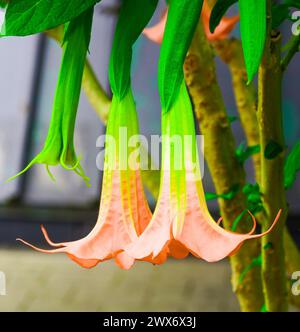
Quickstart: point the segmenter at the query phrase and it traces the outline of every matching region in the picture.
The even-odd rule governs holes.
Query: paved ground
[[[138,263],[131,271],[122,271],[111,262],[105,263],[91,270],[82,269],[69,260],[63,255],[45,255],[30,251],[1,249],[0,254],[0,270],[6,274],[6,296],[0,296],[0,311],[238,311],[238,306],[230,288],[230,278],[229,267],[227,263],[209,264],[192,259],[181,261],[170,261],[161,267],[155,267],[145,263]]]

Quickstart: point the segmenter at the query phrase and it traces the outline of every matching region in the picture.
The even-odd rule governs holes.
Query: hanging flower
[[[204,1],[203,8],[201,13],[201,17],[203,24],[206,36],[209,41],[215,41],[222,40],[228,38],[229,34],[235,27],[235,26],[239,20],[239,15],[234,16],[230,17],[223,17],[213,33],[210,32],[209,24],[211,12],[210,8],[206,1]],[[165,27],[166,25],[168,13],[168,8],[163,13],[159,22],[155,25],[151,27],[144,29],[144,34],[147,38],[156,43],[161,44],[163,39]]]
[[[93,9],[89,9],[71,22],[65,25],[65,29],[63,45],[63,54],[60,72],[58,80],[51,119],[47,137],[43,148],[39,154],[32,160],[26,168],[19,173],[8,180],[9,181],[17,177],[25,172],[34,164],[45,164],[49,175],[53,180],[54,178],[49,169],[49,166],[55,166],[59,164],[64,168],[68,170],[72,170],[83,178],[85,182],[89,185],[89,179],[84,173],[74,149],[74,131],[77,112],[81,89],[81,84],[86,56],[90,40],[93,13]]]
[[[132,54],[132,46],[150,19],[157,5],[157,0],[125,0],[122,6],[115,34],[111,55],[109,70],[109,78],[114,97],[112,101],[107,127],[104,168],[100,208],[97,223],[91,232],[83,239],[76,241],[61,243],[54,243],[50,240],[46,230],[42,227],[45,238],[50,245],[57,248],[50,250],[46,250],[38,248],[22,240],[22,242],[41,252],[48,253],[65,253],[73,260],[85,268],[90,268],[106,260],[113,258],[121,268],[128,269],[133,265],[134,259],[126,254],[124,249],[141,235],[151,219],[152,215],[147,202],[142,185],[139,167],[140,163],[139,153],[135,154],[136,146],[132,147],[130,140],[138,135],[138,122],[135,104],[130,85],[130,69]],[[128,24],[128,16],[136,11],[139,19]],[[153,263],[160,263],[161,259],[158,255],[155,260],[144,256],[144,259]],[[137,158],[127,158],[133,155]]]
[[[213,219],[208,210],[202,185],[197,152],[193,115],[190,100],[184,83],[183,83],[178,97],[170,111],[163,113],[162,122],[163,141],[162,146],[162,163],[161,188],[156,209],[152,219],[147,228],[137,240],[126,248],[128,255],[137,259],[142,259],[149,256],[154,259],[159,255],[164,255],[165,260],[168,255],[178,258],[183,258],[190,253],[196,257],[211,262],[218,261],[235,253],[244,241],[260,237],[269,233],[274,227],[281,213],[279,212],[271,228],[266,232],[258,235],[254,234],[256,226],[255,218],[250,214],[254,223],[252,230],[247,234],[239,234],[228,231],[219,226]]]
[[[35,247],[22,240],[19,240],[39,251],[46,253],[66,253],[69,257],[80,265],[86,268],[90,268],[103,261],[114,258],[119,266],[125,269],[130,268],[135,261],[123,251],[127,246],[138,238],[148,224],[152,216],[145,197],[139,170],[139,160],[128,160],[127,156],[134,150],[129,145],[129,141],[131,137],[138,134],[138,122],[133,97],[130,89],[124,99],[120,100],[115,96],[113,99],[108,122],[106,137],[105,160],[100,209],[97,222],[93,230],[85,237],[81,240],[56,244],[51,241],[45,229],[41,227],[47,242],[51,245],[58,248],[51,250],[46,250]]]

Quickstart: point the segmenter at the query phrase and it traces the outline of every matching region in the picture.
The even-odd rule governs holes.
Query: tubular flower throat
[[[109,80],[113,93],[113,97],[107,126],[103,180],[100,207],[97,223],[91,232],[81,240],[63,243],[54,243],[50,240],[46,230],[41,228],[48,243],[56,248],[52,250],[44,250],[33,246],[22,240],[21,241],[39,251],[46,253],[65,253],[73,260],[85,268],[90,268],[103,261],[114,258],[116,262],[121,268],[128,269],[133,265],[134,259],[126,254],[124,250],[129,244],[137,240],[150,221],[152,215],[145,197],[140,174],[140,162],[137,112],[131,89],[131,83],[130,72],[132,56],[132,47],[154,13],[158,0],[123,0],[117,24],[111,53],[109,69]],[[128,22],[128,18],[133,12],[137,12],[136,19]],[[146,258],[144,259],[154,263],[159,262],[160,257],[156,261]]]
[[[239,20],[239,16],[238,15],[230,17],[223,17],[219,25],[218,25],[213,33],[210,32],[209,24],[211,12],[211,10],[206,1],[204,1],[203,8],[201,14],[201,18],[203,23],[204,29],[206,36],[209,41],[214,41],[223,40],[227,38]],[[166,9],[162,15],[160,21],[155,25],[151,27],[144,29],[144,33],[147,38],[156,43],[161,44],[163,39],[166,24],[168,15],[168,9]]]
[[[63,53],[61,66],[56,91],[51,119],[47,137],[44,146],[41,151],[29,164],[26,168],[19,173],[8,180],[9,181],[24,173],[34,164],[45,164],[49,175],[54,180],[53,176],[49,170],[49,166],[55,166],[59,164],[64,168],[68,170],[73,170],[84,179],[84,181],[89,185],[89,178],[85,176],[79,160],[76,155],[74,147],[74,131],[78,105],[80,96],[82,78],[84,66],[90,38],[92,23],[93,9],[90,9],[66,25],[63,46]]]
[[[86,237],[81,240],[63,243],[53,243],[49,238],[44,228],[42,230],[47,241],[51,245],[58,248],[51,250],[44,250],[33,246],[22,240],[22,242],[41,252],[48,253],[66,253],[70,258],[83,267],[88,268],[94,267],[100,262],[113,258],[120,267],[127,269],[131,267],[135,260],[128,255],[123,251],[129,244],[136,240],[143,231],[151,219],[151,214],[144,194],[139,169],[139,160],[130,160],[130,165],[127,157],[127,153],[134,152],[134,148],[130,147],[129,141],[134,135],[138,135],[138,121],[133,97],[130,88],[123,100],[113,97],[107,128],[104,171],[99,216],[96,224],[94,228]],[[127,130],[126,141],[124,141],[124,136],[120,137],[120,128]]]
[[[128,255],[136,259],[147,257],[154,259],[159,255],[165,259],[169,256],[177,258],[184,258],[190,253],[209,262],[215,262],[235,253],[245,240],[261,237],[271,231],[279,218],[279,212],[271,228],[267,232],[254,236],[256,225],[255,219],[251,214],[254,224],[252,230],[247,234],[239,234],[224,230],[219,224],[215,222],[208,211],[203,190],[197,152],[193,113],[189,97],[184,83],[183,82],[180,93],[169,112],[163,112],[162,119],[162,160],[161,187],[157,205],[151,221],[137,241],[126,248]],[[174,137],[179,138],[182,146],[174,145]]]

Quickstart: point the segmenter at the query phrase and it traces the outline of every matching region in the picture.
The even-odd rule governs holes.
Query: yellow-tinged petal
[[[129,269],[134,264],[134,259],[124,252],[126,246],[136,240],[151,219],[151,212],[145,197],[138,165],[132,169],[130,167],[123,169],[120,165],[127,165],[127,160],[123,161],[120,153],[122,141],[121,143],[119,128],[128,129],[128,140],[131,135],[136,135],[138,130],[136,110],[131,91],[130,90],[123,100],[113,99],[107,130],[107,135],[111,135],[116,144],[112,144],[108,141],[106,147],[102,194],[98,219],[94,228],[87,236],[82,239],[75,241],[60,243],[54,243],[50,240],[46,231],[42,226],[42,231],[49,245],[56,248],[52,250],[46,250],[35,247],[22,240],[21,241],[26,244],[39,251],[46,253],[65,253],[73,260],[80,265],[86,268],[90,268],[96,265],[100,262],[113,258],[119,266],[125,269]]]
[[[162,161],[161,188],[158,202],[151,221],[140,237],[133,243],[127,246],[126,251],[131,257],[138,259],[149,257],[154,259],[159,255],[165,260],[169,255],[178,258],[184,258],[189,252],[198,258],[211,262],[218,261],[236,252],[244,241],[263,236],[271,231],[278,221],[281,210],[278,214],[271,228],[265,233],[254,235],[256,224],[255,218],[251,215],[254,224],[251,231],[247,234],[240,234],[231,232],[224,229],[210,215],[205,199],[200,173],[198,156],[196,150],[196,141],[192,109],[189,97],[184,83],[183,82],[180,94],[172,109],[168,112],[163,112],[162,127],[163,134]],[[172,135],[176,135],[182,138],[182,142],[192,142],[183,144],[183,148],[179,150],[171,147]],[[171,162],[182,160],[183,170],[175,169]],[[185,136],[190,136],[191,140],[186,140]]]

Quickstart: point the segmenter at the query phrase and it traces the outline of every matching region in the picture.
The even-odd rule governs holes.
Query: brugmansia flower
[[[137,145],[131,146],[131,139],[138,135],[138,123],[135,105],[130,86],[130,68],[132,56],[132,46],[150,19],[156,7],[157,0],[124,0],[116,30],[111,57],[109,75],[111,87],[114,95],[108,121],[103,180],[99,216],[96,224],[92,231],[84,238],[76,241],[57,243],[52,242],[44,228],[42,230],[48,243],[55,248],[51,250],[40,249],[22,240],[26,244],[39,251],[46,253],[64,253],[84,268],[90,268],[108,259],[114,259],[121,268],[128,269],[133,265],[135,259],[148,261],[157,264],[163,263],[169,255],[179,259],[186,257],[190,253],[209,262],[217,261],[236,252],[244,241],[262,236],[270,232],[279,218],[279,212],[270,230],[258,235],[254,234],[256,226],[255,218],[251,215],[254,223],[252,230],[247,234],[238,234],[224,230],[211,216],[207,207],[201,180],[192,108],[188,93],[184,82],[183,63],[201,12],[202,0],[172,0],[170,4],[159,63],[159,89],[162,107],[162,165],[160,194],[153,216],[150,211],[143,190],[139,169],[139,154],[135,154]],[[62,115],[61,127],[68,122],[70,114],[65,119]],[[127,20],[135,12],[136,20]],[[125,128],[126,135],[121,135]]]
[[[75,152],[73,140],[74,136],[74,130],[81,88],[81,84],[86,56],[90,40],[91,29],[92,25],[93,9],[90,9],[66,25],[63,46],[63,54],[60,72],[58,80],[53,108],[52,115],[47,137],[43,148],[39,154],[33,159],[25,169],[15,176],[9,179],[10,181],[25,172],[34,164],[45,164],[49,175],[53,178],[49,170],[49,166],[54,166],[59,164],[64,168],[68,170],[73,170],[82,177],[88,185],[89,179],[85,175]]]
[[[256,223],[252,215],[254,226],[248,234],[239,234],[224,230],[219,224],[214,221],[208,210],[203,190],[196,148],[196,141],[192,109],[188,93],[183,82],[178,98],[168,112],[163,112],[162,121],[162,130],[163,134],[161,188],[156,209],[152,219],[147,228],[135,242],[127,247],[126,251],[128,255],[140,260],[149,256],[155,259],[159,255],[165,259],[170,255],[176,258],[182,258],[190,253],[209,262],[215,262],[235,253],[244,241],[263,236],[271,231],[279,218],[279,213],[271,228],[266,232],[258,235],[254,235]]]
[[[135,145],[139,141],[131,142],[132,138],[138,138],[138,120],[135,105],[130,86],[130,68],[132,56],[132,46],[152,16],[157,4],[157,0],[123,0],[115,35],[111,55],[109,70],[109,78],[113,94],[113,98],[108,120],[103,179],[99,216],[95,227],[86,237],[81,240],[63,243],[53,243],[43,227],[42,230],[48,243],[56,248],[52,250],[46,250],[35,247],[22,240],[21,241],[39,251],[46,253],[65,253],[73,260],[85,268],[90,268],[106,260],[114,258],[117,264],[124,269],[130,268],[135,260],[126,254],[124,249],[141,235],[151,219],[151,213],[143,189],[139,168],[140,161],[139,154]],[[161,259],[158,255],[154,261],[148,257],[143,258],[157,264]],[[134,13],[138,19],[128,22],[128,17]]]
[[[211,12],[211,10],[206,1],[204,1],[203,8],[201,14],[201,18],[203,22],[204,29],[208,40],[213,41],[222,40],[227,38],[232,30],[234,29],[236,24],[239,20],[239,16],[223,17],[213,33],[210,32],[209,24]],[[155,25],[151,27],[144,29],[144,34],[152,41],[156,43],[161,44],[163,39],[165,27],[167,20],[168,13],[168,9],[166,9],[163,14],[159,22]]]
[[[129,159],[126,157],[135,149],[129,146],[129,141],[131,137],[138,134],[138,121],[133,98],[130,88],[124,99],[120,100],[115,96],[113,99],[109,117],[106,136],[105,159],[103,180],[99,216],[96,224],[93,230],[84,238],[80,240],[64,243],[54,244],[49,238],[44,228],[42,228],[45,237],[49,244],[58,248],[51,250],[45,250],[37,248],[23,241],[26,244],[41,252],[50,253],[66,253],[73,260],[85,268],[90,268],[103,261],[114,258],[119,266],[125,269],[129,268],[135,260],[124,253],[124,249],[138,237],[143,231],[151,219],[151,214],[144,193],[139,170],[139,160]],[[126,135],[120,135],[124,130],[126,130]]]
[[[271,228],[265,233],[258,235],[254,235],[256,223],[252,215],[254,224],[252,230],[247,234],[238,234],[224,230],[219,224],[214,221],[209,212],[206,203],[202,185],[196,143],[194,121],[190,99],[184,82],[183,63],[199,19],[202,5],[202,1],[181,0],[174,0],[170,2],[160,55],[158,80],[160,97],[162,106],[162,161],[161,186],[158,202],[151,221],[139,239],[125,249],[128,255],[140,260],[147,256],[154,259],[158,256],[165,259],[169,256],[182,259],[190,253],[209,262],[217,261],[235,253],[244,241],[262,236],[270,232],[275,225],[279,217],[279,213]],[[179,144],[174,144],[174,136]]]

